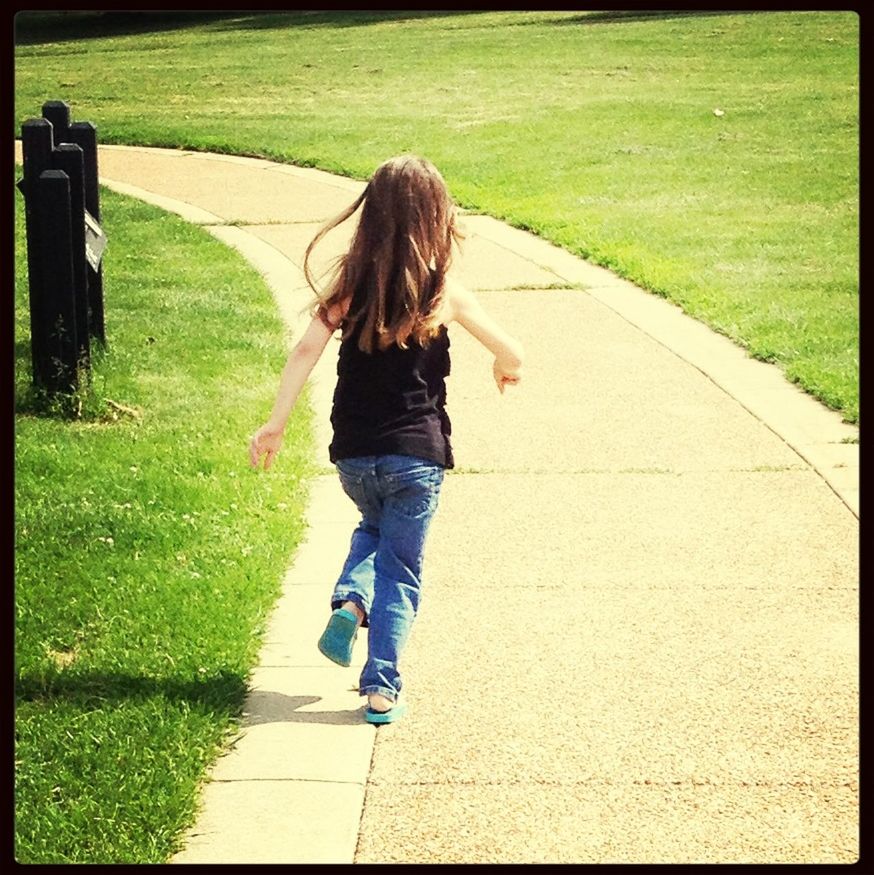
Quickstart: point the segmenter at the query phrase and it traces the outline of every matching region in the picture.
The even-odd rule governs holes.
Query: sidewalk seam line
[[[313,778],[262,778],[250,777],[248,778],[234,778],[210,779],[208,783],[215,784],[261,783],[301,783],[328,784],[361,787],[365,786],[366,782],[358,781],[349,781]]]
[[[372,776],[376,755],[377,739],[374,733],[373,743],[371,749],[371,755],[366,774],[366,778],[364,784],[364,791],[359,818],[355,848],[351,862],[354,863],[359,854],[363,833],[363,828],[364,814],[367,807],[367,801],[370,787],[376,785],[372,781]]]

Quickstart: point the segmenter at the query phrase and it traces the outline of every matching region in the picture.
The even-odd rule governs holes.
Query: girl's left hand
[[[284,429],[272,426],[268,423],[256,432],[252,437],[249,448],[250,463],[253,468],[257,468],[262,455],[264,455],[264,471],[268,470],[271,466],[275,457],[278,453],[282,442]]]

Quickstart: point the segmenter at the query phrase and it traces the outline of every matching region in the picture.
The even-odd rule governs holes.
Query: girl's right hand
[[[493,367],[494,377],[499,391],[503,394],[507,385],[515,385],[519,383],[521,379],[521,368],[515,368],[511,369],[502,367],[496,357]]]
[[[450,312],[449,321],[456,321],[491,352],[495,355],[494,376],[499,391],[503,394],[507,385],[515,385],[520,382],[523,353],[522,345],[497,324],[485,311],[473,293],[462,285],[447,276],[446,281],[447,304]]]
[[[275,457],[278,453],[282,442],[284,429],[275,427],[268,423],[261,427],[252,437],[249,448],[250,463],[253,468],[257,468],[262,454],[264,457],[264,471],[268,470],[272,464]]]

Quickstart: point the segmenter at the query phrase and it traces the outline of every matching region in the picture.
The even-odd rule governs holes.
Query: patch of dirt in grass
[[[70,649],[60,650],[48,649],[47,655],[54,662],[58,669],[62,670],[68,667],[75,661],[78,656],[78,647]]]

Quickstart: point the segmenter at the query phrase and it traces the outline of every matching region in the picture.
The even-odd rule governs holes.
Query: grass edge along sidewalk
[[[257,477],[246,465],[245,440],[260,410],[269,410],[286,347],[283,326],[264,282],[242,257],[201,230],[157,209],[103,189],[104,223],[111,242],[105,257],[108,351],[98,356],[80,420],[31,413],[27,283],[21,198],[16,196],[16,542],[15,549],[16,635],[16,860],[25,863],[163,863],[177,848],[179,834],[193,821],[201,778],[237,725],[247,674],[256,660],[264,621],[279,591],[280,578],[301,538],[311,461],[311,413],[307,404],[294,416],[275,478]]]

